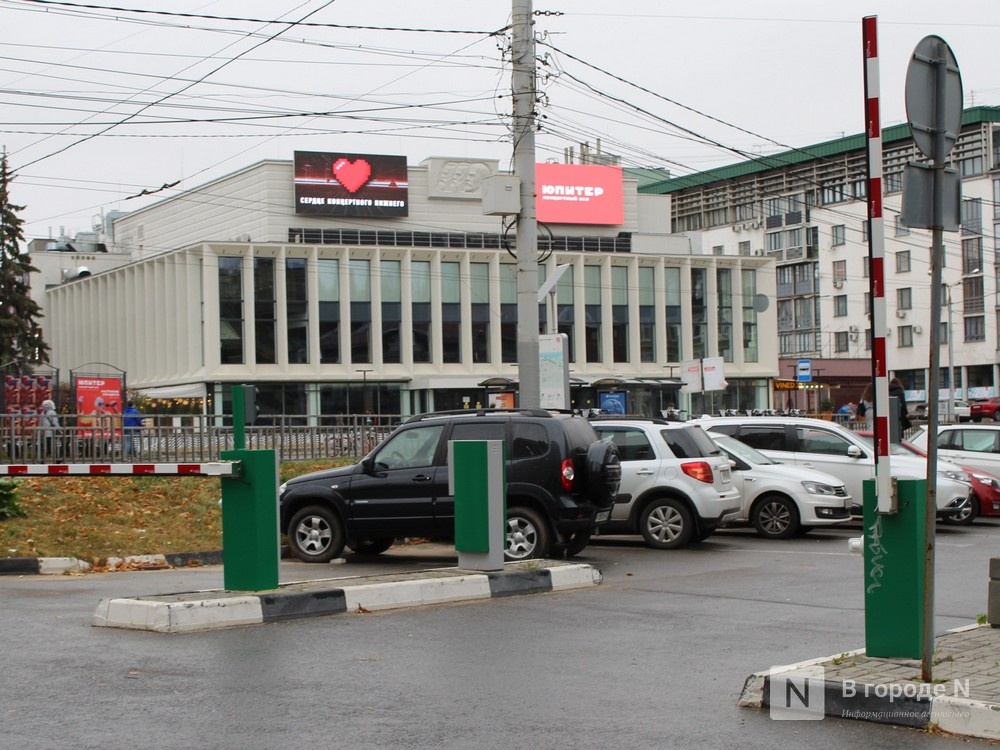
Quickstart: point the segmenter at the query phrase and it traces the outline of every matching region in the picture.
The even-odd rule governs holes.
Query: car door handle
[[[655,473],[651,470],[645,469],[641,470],[636,471],[636,475],[639,476],[651,476]]]
[[[424,482],[429,481],[433,478],[431,476],[422,474],[418,474],[413,477],[411,481],[420,482]]]

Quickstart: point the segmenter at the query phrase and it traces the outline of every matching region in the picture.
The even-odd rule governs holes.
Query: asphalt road
[[[603,569],[605,582],[594,589],[389,612],[300,620],[198,634],[171,635],[93,628],[89,621],[100,598],[221,588],[222,568],[52,577],[0,577],[0,631],[4,635],[2,746],[23,750],[170,748],[476,748],[768,748],[781,747],[948,748],[991,744],[854,721],[771,721],[766,713],[735,706],[746,675],[769,667],[864,647],[862,558],[847,553],[847,538],[860,530],[838,528],[783,542],[763,540],[744,530],[723,531],[697,547],[671,553],[646,549],[637,539],[611,537],[590,545],[580,559]],[[989,556],[1000,553],[1000,521],[979,521],[969,529],[942,528],[938,536],[936,630],[968,624],[985,611]],[[456,559],[445,547],[393,548],[382,560],[320,566],[283,561],[282,581],[453,565]]]

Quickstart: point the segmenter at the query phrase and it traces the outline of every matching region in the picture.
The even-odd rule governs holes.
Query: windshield
[[[714,433],[710,433],[712,438],[725,452],[750,464],[759,465],[775,464],[779,463],[752,447],[733,437],[713,432]]]
[[[922,454],[903,444],[890,442],[890,455],[905,455],[909,456]],[[874,449],[873,440],[871,436],[858,434],[858,438]]]

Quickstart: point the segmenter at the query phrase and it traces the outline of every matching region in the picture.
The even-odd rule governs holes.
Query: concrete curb
[[[869,684],[860,681],[847,687],[842,680],[822,680],[824,716],[828,716],[923,729],[931,728],[957,735],[998,740],[1000,736],[1000,704],[950,695],[933,694],[935,686],[915,685],[911,683],[883,681]],[[865,648],[842,654],[814,659],[751,674],[745,681],[738,703],[740,707],[770,709],[769,695],[772,678],[795,673],[805,676],[822,665],[845,657],[864,656]],[[957,632],[978,627],[973,625],[947,632]]]
[[[111,557],[99,562],[98,568],[112,572],[123,571],[152,570],[186,567],[194,565],[222,565],[222,550],[196,553],[176,553]],[[87,572],[93,570],[92,564],[72,557],[49,557],[33,558],[0,558],[0,575],[59,575],[76,572]]]
[[[92,626],[170,633],[193,632],[292,619],[350,613],[359,614],[381,610],[568,590],[596,586],[602,581],[602,573],[591,565],[553,561],[531,561],[507,564],[501,572],[475,572],[454,568],[435,569],[404,574],[332,579],[284,584],[273,590],[252,593],[216,590],[120,599],[101,599],[92,618]]]

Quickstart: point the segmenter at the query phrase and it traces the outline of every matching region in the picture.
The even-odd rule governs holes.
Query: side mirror
[[[848,457],[855,458],[860,458],[864,457],[864,453],[858,446],[854,445],[850,445],[847,451]]]
[[[361,464],[363,472],[369,475],[375,475],[374,459],[370,456],[368,456],[362,459]]]

